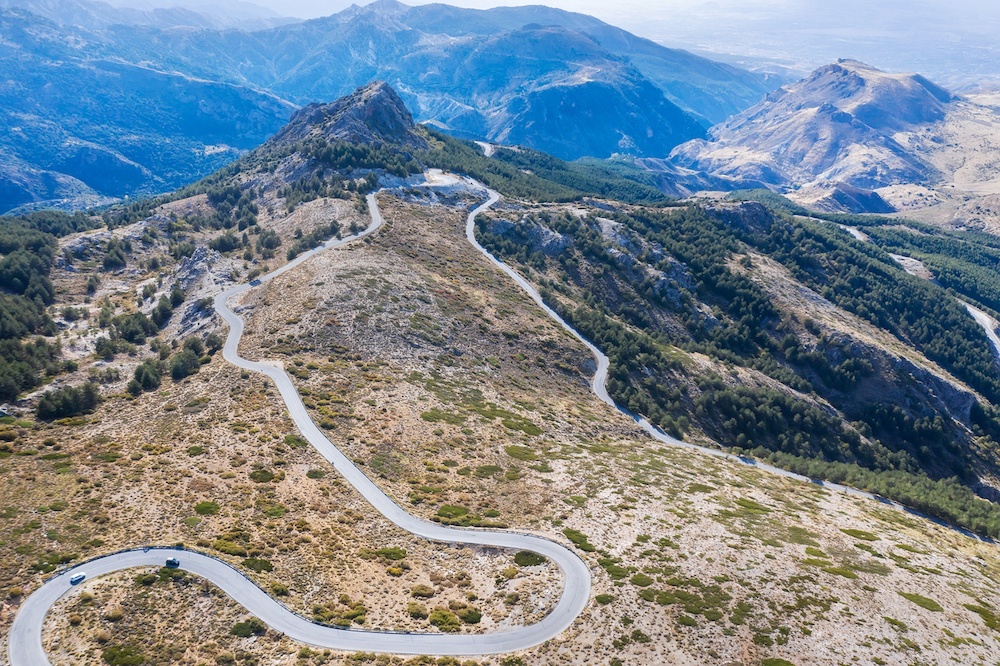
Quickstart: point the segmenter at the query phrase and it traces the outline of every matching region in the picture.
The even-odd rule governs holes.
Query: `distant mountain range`
[[[391,83],[419,120],[459,136],[529,146],[569,159],[620,153],[662,158],[680,143],[705,136],[706,128],[757,102],[773,85],[762,77],[648,41],[587,16],[539,6],[478,11],[439,5],[412,7],[385,0],[360,8],[355,6],[330,17],[258,31],[205,29],[181,11],[162,21],[162,13],[119,9],[85,0],[47,0],[31,7],[62,22],[49,22],[23,9],[0,10],[0,69],[8,74],[0,87],[0,146],[5,156],[0,163],[0,212],[22,205],[51,205],[57,199],[69,208],[111,197],[167,190],[210,172],[233,156],[256,145],[283,125],[295,106],[337,98],[376,78]]]

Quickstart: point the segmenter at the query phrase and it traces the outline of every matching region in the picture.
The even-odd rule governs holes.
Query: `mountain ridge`
[[[253,13],[233,11],[243,3],[236,2],[226,3],[224,7],[211,6],[214,11],[208,13],[180,5],[145,9],[113,5],[99,0],[0,0],[0,8],[19,8],[62,25],[75,26],[93,30],[116,25],[141,25],[168,28],[186,27],[199,29],[228,30],[236,29],[251,30],[266,29],[299,21],[295,19],[281,17],[276,13],[258,6]]]
[[[946,288],[903,271],[883,242],[970,245],[994,279],[1000,241],[969,234],[944,234],[884,218],[830,219],[865,226],[864,244],[837,224],[774,212],[759,202],[694,200],[680,205],[644,205],[549,155],[500,147],[491,151],[415,124],[388,84],[374,81],[340,100],[299,110],[280,133],[233,164],[172,195],[112,207],[106,217],[50,214],[2,222],[6,230],[58,226],[60,237],[33,238],[44,250],[21,300],[44,313],[44,329],[12,334],[36,360],[30,386],[12,388],[0,444],[7,493],[0,519],[15,527],[0,543],[0,584],[20,606],[60,565],[114,552],[127,544],[185,544],[231,565],[291,609],[320,623],[418,633],[459,631],[470,638],[536,622],[551,611],[561,576],[550,562],[509,550],[439,547],[394,531],[302,437],[272,385],[225,362],[224,324],[207,307],[221,290],[241,320],[240,356],[285,367],[302,412],[400,507],[434,524],[532,531],[573,547],[593,577],[594,601],[558,639],[501,659],[512,663],[757,663],[902,661],[988,661],[995,651],[997,546],[878,501],[832,492],[823,479],[862,488],[983,534],[1000,536],[1000,508],[973,495],[1000,487],[1000,379],[982,328]],[[255,611],[203,592],[191,571],[149,568],[88,579],[52,608],[42,646],[53,656],[72,648],[74,662],[93,666],[117,659],[203,663],[308,661],[401,664],[406,657],[319,653],[246,618]],[[596,355],[614,401],[687,442],[729,449],[742,464],[653,440],[590,390]],[[602,353],[593,355],[510,280],[525,284]],[[418,164],[398,163],[413,133],[431,139]],[[458,174],[470,174],[505,194],[499,205],[482,206],[485,189]],[[808,479],[793,481],[765,473],[766,463],[794,470]],[[981,292],[975,302],[1000,308],[1000,295]],[[481,248],[511,269],[501,274]],[[364,242],[345,242],[367,227]]]

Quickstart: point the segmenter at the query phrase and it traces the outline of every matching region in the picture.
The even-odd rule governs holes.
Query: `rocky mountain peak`
[[[423,149],[427,147],[426,140],[418,134],[411,114],[403,101],[390,85],[382,81],[375,81],[359,88],[354,92],[330,103],[324,104],[315,103],[307,105],[294,114],[288,124],[273,140],[277,145],[285,145],[313,137],[322,137],[331,142],[340,141],[370,145],[393,144],[414,149]]]
[[[778,189],[809,185],[825,189],[840,187],[837,192],[827,192],[841,209],[885,212],[889,205],[867,191],[892,186],[902,182],[921,183],[932,179],[932,167],[900,137],[910,136],[943,121],[959,101],[951,93],[915,73],[885,73],[863,62],[843,59],[816,69],[809,77],[769,94],[763,101],[710,130],[711,141],[692,141],[677,147],[670,158],[675,165],[740,182],[761,182]]]

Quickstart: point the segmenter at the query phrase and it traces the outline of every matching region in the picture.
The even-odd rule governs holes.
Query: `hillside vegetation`
[[[599,211],[583,217],[539,211],[516,220],[478,218],[477,237],[493,253],[526,268],[542,288],[543,297],[611,357],[608,391],[619,403],[677,436],[702,437],[818,478],[844,482],[885,495],[990,536],[1000,535],[1000,512],[970,490],[994,474],[1000,377],[994,355],[982,329],[946,290],[908,274],[878,247],[860,242],[833,225],[775,216],[762,207],[746,205],[728,207]],[[790,311],[779,306],[754,269],[763,262],[782,269],[788,280],[916,351],[957,380],[976,393],[950,401],[941,399],[935,380],[912,371],[900,376],[898,362],[854,332],[834,330],[808,310]],[[716,367],[709,371],[697,358],[709,358]]]
[[[954,262],[954,281],[987,308],[983,274],[994,246],[984,238],[869,218],[804,218],[780,199],[758,193],[774,210],[756,201],[676,201],[656,196],[640,173],[561,161],[533,150],[485,156],[476,145],[416,125],[397,94],[378,82],[333,105],[306,107],[276,137],[221,171],[172,195],[113,207],[103,216],[49,214],[4,220],[9,297],[40,319],[8,340],[36,358],[0,420],[0,473],[8,489],[0,513],[9,536],[0,541],[0,587],[11,611],[59,567],[130,546],[181,543],[224,559],[294,610],[323,623],[400,631],[476,633],[535,623],[550,610],[560,584],[558,569],[534,555],[487,547],[447,548],[402,532],[373,510],[297,433],[270,381],[226,363],[219,352],[226,330],[212,312],[212,296],[231,285],[253,281],[332,237],[345,237],[371,223],[365,194],[374,192],[386,225],[363,241],[320,252],[229,303],[247,322],[239,354],[285,367],[317,426],[402,507],[438,524],[535,531],[575,548],[593,572],[594,598],[567,633],[520,654],[469,658],[477,664],[735,662],[749,663],[988,662],[999,646],[996,546],[882,503],[823,489],[821,478],[865,488],[986,536],[1000,533],[996,493],[1000,376],[985,334],[946,287],[906,273],[892,256],[905,252]],[[44,643],[54,664],[147,663],[455,664],[447,658],[325,653],[267,630],[202,579],[153,567],[89,580],[61,599],[45,622]],[[802,483],[652,439],[592,392],[593,356],[465,239],[466,215],[486,197],[481,186],[428,167],[472,175],[505,195],[473,224],[478,241],[536,285],[546,301],[611,358],[608,389],[618,404],[680,438],[801,471],[818,483]],[[866,243],[840,228],[865,224]]]

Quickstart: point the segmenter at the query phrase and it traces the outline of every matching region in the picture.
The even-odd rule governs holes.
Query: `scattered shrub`
[[[913,593],[899,592],[899,595],[905,598],[921,607],[934,612],[940,612],[944,609],[935,601],[919,594]]]
[[[254,635],[260,635],[266,633],[266,625],[260,620],[254,617],[248,620],[236,623],[231,629],[229,633],[236,636],[245,638]]]
[[[563,530],[563,534],[581,550],[588,552],[593,552],[597,549],[588,542],[588,537],[580,531],[568,528]]]
[[[495,476],[498,473],[503,471],[501,467],[494,465],[486,465],[477,467],[473,474],[479,478],[487,478]]]
[[[132,646],[126,646],[112,645],[102,651],[101,658],[110,666],[136,666],[145,662],[147,657],[137,648]]]
[[[411,591],[411,596],[418,598],[428,598],[433,597],[435,593],[432,588],[426,585],[421,584],[414,587]]]
[[[264,483],[272,481],[276,476],[270,471],[266,469],[260,469],[254,471],[249,474],[250,479],[258,483]]]
[[[213,548],[218,551],[230,555],[242,557],[247,557],[247,550],[243,547],[230,541],[219,539],[212,544]]]
[[[481,619],[482,615],[480,611],[472,607],[467,607],[465,608],[460,608],[455,611],[455,615],[464,623],[470,625],[479,623]]]

